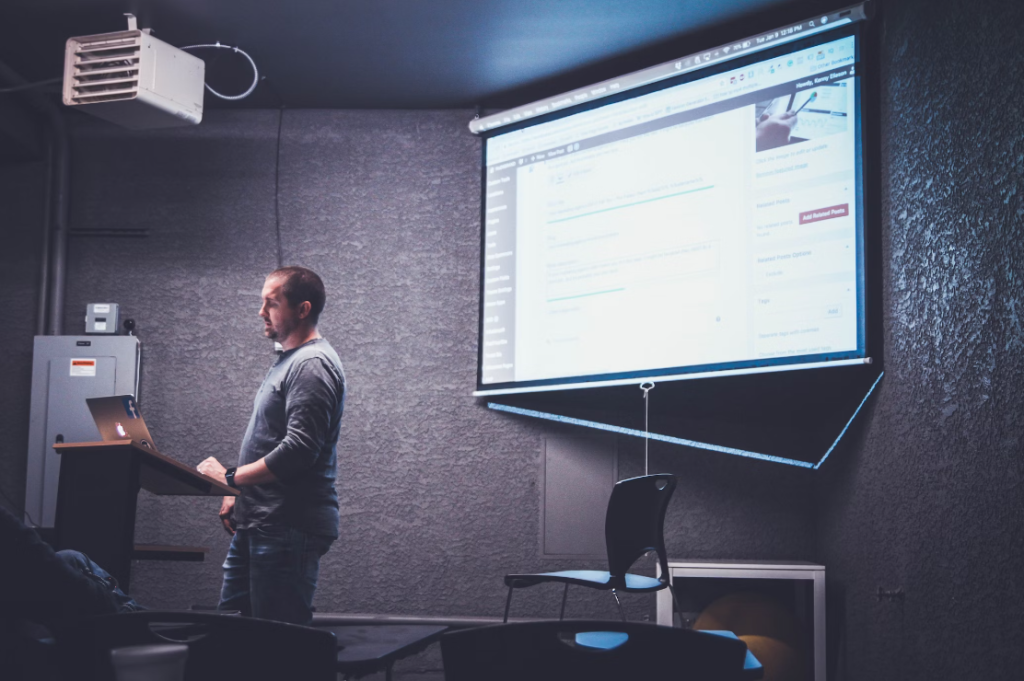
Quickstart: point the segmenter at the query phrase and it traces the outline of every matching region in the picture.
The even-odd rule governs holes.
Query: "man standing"
[[[317,322],[325,303],[325,288],[318,274],[301,267],[283,267],[271,273],[264,283],[260,316],[264,321],[264,335],[282,345],[282,354],[268,372],[255,399],[254,409],[241,446],[237,467],[225,469],[213,456],[200,463],[197,470],[240,490],[239,497],[224,497],[219,518],[233,538],[225,563],[220,610],[240,610],[245,615],[305,625],[312,620],[312,601],[317,583],[320,559],[338,535],[339,515],[335,484],[337,461],[336,447],[345,398],[345,377],[337,353],[317,331]]]

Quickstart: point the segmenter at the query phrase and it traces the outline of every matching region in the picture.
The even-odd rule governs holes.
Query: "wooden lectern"
[[[130,561],[134,558],[201,560],[206,549],[195,547],[147,546],[134,544],[137,497],[140,488],[159,495],[222,496],[237,495],[238,491],[179,462],[133,441],[122,441],[54,444],[54,449],[62,456],[55,523],[55,543],[57,548],[82,551],[117,579],[123,591],[128,592],[130,580]]]

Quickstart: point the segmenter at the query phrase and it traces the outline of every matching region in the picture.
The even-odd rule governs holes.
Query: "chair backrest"
[[[285,679],[300,681],[335,681],[337,661],[336,637],[332,632],[286,623],[229,615],[188,612],[142,611],[88,619],[57,632],[58,647],[67,678],[115,679],[109,651],[116,647],[165,643],[186,643],[189,649],[185,670],[185,681],[240,679],[247,681],[278,681]]]
[[[742,678],[746,647],[742,641],[690,630],[658,626],[650,623],[566,620],[519,623],[475,628],[447,633],[440,639],[446,681],[522,681],[564,681],[568,679],[586,679],[590,681],[641,679],[645,681],[729,681]],[[576,643],[576,634],[581,632],[622,632],[629,638],[611,649],[599,649]]]
[[[636,560],[646,553],[653,550],[657,553],[662,572],[662,582],[667,579],[668,569],[663,534],[664,517],[669,503],[676,486],[675,476],[668,474],[654,474],[619,481],[614,487],[607,508],[605,530],[609,569],[613,579],[621,579]]]

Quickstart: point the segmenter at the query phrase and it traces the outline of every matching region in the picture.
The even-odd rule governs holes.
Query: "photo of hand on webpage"
[[[756,150],[758,152],[847,131],[847,113],[848,93],[845,81],[802,91],[755,104]]]
[[[789,104],[792,96],[788,95],[755,105],[756,125],[756,151],[761,152],[791,143],[793,129],[797,122],[799,113],[789,110]]]

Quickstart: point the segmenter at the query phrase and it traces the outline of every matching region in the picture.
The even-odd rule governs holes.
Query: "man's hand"
[[[226,480],[225,475],[226,469],[215,457],[209,457],[196,467],[199,472],[225,484]]]
[[[233,496],[224,496],[221,507],[219,512],[219,516],[226,531],[231,535],[235,535],[235,520],[233,514],[236,498]]]

